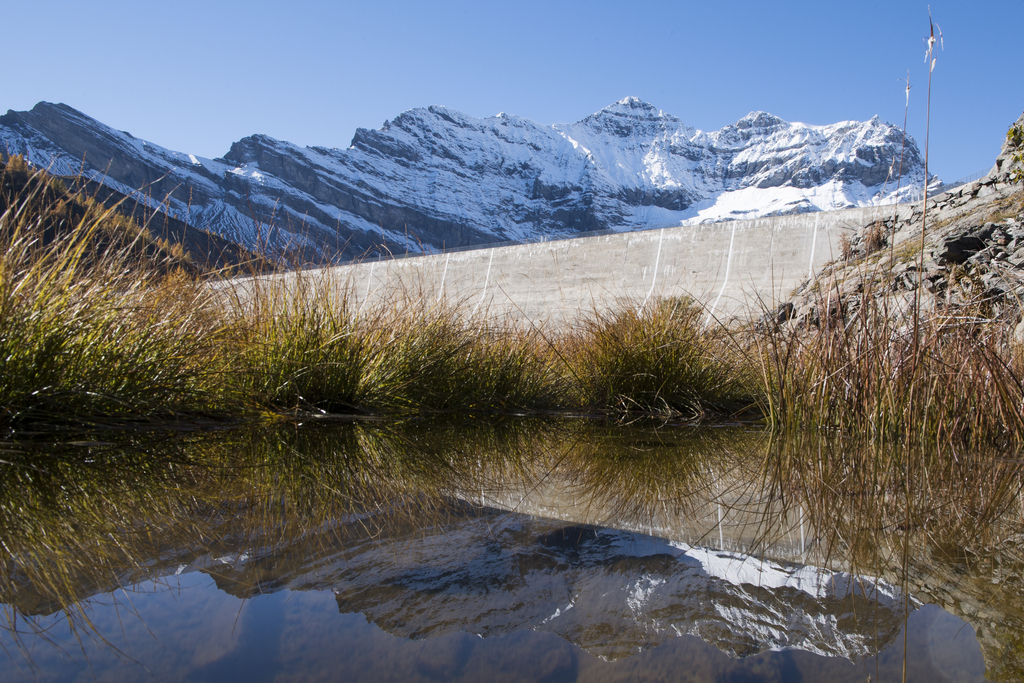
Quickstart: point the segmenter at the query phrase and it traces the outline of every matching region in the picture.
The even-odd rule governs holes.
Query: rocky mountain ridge
[[[534,240],[592,230],[624,231],[693,222],[805,212],[891,202],[919,190],[924,181],[923,164],[915,143],[898,129],[876,119],[822,126],[791,123],[757,111],[716,132],[702,132],[637,98],[627,98],[575,123],[545,126],[506,113],[481,120],[441,106],[408,110],[375,130],[357,129],[349,148],[301,147],[258,134],[236,141],[222,159],[206,159],[170,150],[115,130],[63,104],[40,103],[30,111],[0,115],[0,150],[18,154],[58,175],[84,175],[194,226],[288,261],[335,261],[394,253],[418,253],[509,240]],[[903,157],[903,173],[898,194],[893,175]]]

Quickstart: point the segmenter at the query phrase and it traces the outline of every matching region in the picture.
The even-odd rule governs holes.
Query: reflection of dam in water
[[[760,556],[783,562],[806,563],[825,563],[833,558],[819,547],[814,529],[799,506],[779,506],[750,481],[733,479],[713,481],[708,491],[699,491],[682,506],[671,501],[638,502],[601,496],[553,476],[522,488],[481,491],[479,495],[464,493],[459,496],[471,504],[559,521],[571,525],[599,527],[662,538],[670,542],[732,553]]]
[[[718,317],[744,316],[789,295],[798,284],[839,255],[840,236],[874,220],[910,215],[911,206],[881,206],[600,235],[525,244],[499,245],[488,248],[338,266],[328,271],[351,287],[351,295],[361,302],[382,300],[399,292],[463,303],[470,311],[558,326],[596,308],[603,309],[625,300],[639,304],[652,297],[691,295]]]
[[[695,567],[715,585],[716,598],[732,608],[748,599],[751,607],[760,599],[796,619],[790,626],[802,620],[819,625],[831,623],[832,627],[819,630],[810,642],[781,644],[767,634],[784,632],[789,628],[754,610],[737,618],[735,630],[772,648],[794,648],[817,652],[848,650],[843,656],[855,660],[879,651],[858,640],[861,626],[846,633],[838,625],[850,626],[867,603],[895,629],[887,637],[895,637],[904,597],[900,587],[907,580],[910,611],[931,603],[969,624],[971,638],[977,637],[986,659],[998,658],[1013,627],[1000,634],[1009,614],[1016,623],[1016,604],[1003,613],[978,590],[977,583],[952,561],[937,561],[941,554],[924,536],[909,541],[913,548],[908,576],[903,579],[900,548],[886,544],[876,535],[872,560],[853,560],[847,541],[830,528],[837,520],[817,519],[789,495],[785,501],[765,490],[763,480],[722,463],[723,471],[705,471],[689,480],[687,495],[668,487],[652,495],[657,486],[639,494],[626,488],[619,496],[612,487],[596,491],[569,469],[565,477],[554,467],[542,478],[514,488],[484,488],[454,493],[470,504],[548,520],[579,536],[586,529],[596,537],[652,539],[674,558],[666,566],[683,564]],[[799,607],[809,597],[817,608]],[[804,599],[789,602],[800,593]],[[887,627],[872,623],[870,628]]]

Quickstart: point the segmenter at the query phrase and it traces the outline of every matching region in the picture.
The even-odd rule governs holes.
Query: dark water
[[[762,433],[741,428],[709,430],[519,421],[500,425],[360,424],[183,436],[146,435],[59,446],[7,445],[3,458],[1,597],[5,605],[0,680],[639,681],[900,681],[935,681],[1019,680],[1022,642],[1020,568],[1016,553],[1019,485],[1003,485],[989,501],[992,515],[940,514],[949,501],[936,500],[927,528],[893,528],[901,510],[849,503],[858,497],[830,486],[818,491],[792,486],[796,470],[774,471],[764,465],[781,457]]]

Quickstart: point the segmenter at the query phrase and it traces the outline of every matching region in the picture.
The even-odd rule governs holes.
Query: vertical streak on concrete
[[[724,550],[724,537],[722,525],[723,519],[721,500],[720,481],[715,477],[713,469],[708,468],[711,476],[715,481],[716,498],[718,501],[717,507],[718,519],[719,543],[719,550]]]
[[[368,301],[372,282],[373,271],[375,266],[375,262],[371,263],[371,267],[367,279],[367,287],[364,296],[363,300],[360,304],[359,309],[361,311]]]
[[[481,297],[477,304],[473,310],[472,315],[475,315],[477,311],[483,302],[487,292],[487,288],[489,280],[489,276],[491,271],[491,266],[493,262],[494,248],[492,247],[490,251],[490,256],[488,266],[485,277],[485,280]]]
[[[656,258],[652,275],[652,283],[639,310],[643,311],[656,285],[660,256],[665,229],[659,230],[659,237],[658,248],[656,254]]]
[[[439,303],[443,295],[444,289],[444,284],[448,267],[450,257],[450,253],[446,255],[445,265],[442,276],[438,290],[438,294],[437,299]]]
[[[705,322],[705,326],[709,325],[714,318],[715,311],[728,283],[733,252],[735,235],[735,220],[732,224],[732,229],[724,279],[718,295],[710,308]]]
[[[815,213],[815,218],[813,228],[813,234],[809,264],[808,277],[811,280],[814,276],[814,262],[818,228],[819,213]]]
[[[720,502],[717,507],[718,507],[718,520],[719,542],[719,550],[725,550],[724,544],[723,521],[722,506]]]
[[[800,530],[800,534],[801,556],[802,560],[804,560],[806,555],[805,539],[804,528],[804,514],[803,509],[801,504],[799,507]]]

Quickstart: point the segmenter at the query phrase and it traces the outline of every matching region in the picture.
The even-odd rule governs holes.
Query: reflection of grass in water
[[[19,605],[4,609],[8,630],[35,631],[46,642],[48,634],[31,618],[18,619],[18,615],[47,615],[64,608],[66,621],[76,637],[97,636],[79,599],[95,592],[110,590],[145,572],[148,562],[162,555],[162,535],[170,529],[185,529],[196,537],[202,534],[206,522],[197,516],[194,503],[183,492],[195,482],[188,468],[180,461],[181,449],[165,447],[162,441],[147,442],[139,438],[126,449],[113,449],[106,446],[60,447],[41,453],[34,449],[4,448],[0,490],[0,535],[3,553],[0,559],[0,599]],[[20,637],[13,640],[21,648]]]
[[[918,594],[925,602],[935,602],[972,624],[985,651],[989,680],[1021,680],[1024,676],[1024,595],[1019,578],[1024,570],[1024,556],[1018,543],[1024,528],[1021,461],[994,447],[951,452],[951,447],[932,444],[908,448],[879,445],[875,440],[811,439],[805,434],[773,441],[763,462],[766,493],[782,502],[782,508],[799,506],[816,532],[817,553],[826,564],[846,565],[852,573],[881,577],[903,588],[904,595]]]
[[[989,544],[1002,525],[1017,526],[1021,521],[1020,496],[1022,485],[1020,462],[1007,458],[1004,451],[989,448],[953,453],[953,457],[933,445],[909,449],[883,446],[871,441],[809,439],[805,434],[794,438],[774,439],[764,461],[764,478],[769,495],[802,506],[833,544],[853,553],[849,561],[886,559],[877,555],[885,539],[907,539],[907,531],[920,533],[922,539],[941,545],[954,545],[979,550]],[[867,548],[871,556],[860,555]],[[890,545],[901,549],[901,542]],[[863,542],[866,533],[871,540]]]
[[[610,516],[627,520],[640,521],[659,515],[671,517],[686,516],[712,504],[724,494],[720,486],[723,480],[736,478],[756,461],[764,440],[764,432],[742,428],[663,427],[639,426],[628,428],[600,423],[590,425],[557,469],[569,492],[608,512]]]
[[[434,494],[453,472],[449,462],[415,453],[386,426],[351,425],[341,429],[267,430],[167,440],[160,437],[128,444],[5,449],[0,490],[0,588],[8,629],[48,639],[42,624],[31,617],[62,611],[75,637],[98,637],[81,600],[129,584],[173,573],[179,565],[243,546],[257,555],[286,547],[296,557],[307,558],[353,534],[369,537],[423,514],[442,520],[448,510]],[[244,576],[257,587],[268,577],[258,568]],[[27,645],[16,635],[14,641],[28,655]],[[355,527],[344,524],[355,516]]]
[[[912,589],[956,559],[924,557],[922,549],[979,557],[1019,528],[1019,466],[997,453],[958,454],[953,465],[935,454],[919,453],[908,469],[898,451],[796,440],[766,442],[762,434],[735,430],[620,427],[593,421],[510,420],[496,423],[415,421],[405,424],[373,422],[197,435],[181,439],[137,438],[126,448],[96,445],[5,453],[0,492],[0,536],[3,540],[0,592],[13,605],[7,617],[66,609],[76,626],[88,632],[87,616],[74,606],[83,597],[167,572],[196,558],[246,550],[252,557],[244,571],[232,572],[233,591],[241,595],[275,583],[283,570],[345,547],[468,513],[451,498],[460,491],[496,490],[504,484],[526,489],[549,476],[559,477],[569,495],[577,492],[623,516],[638,519],[665,511],[681,515],[728,493],[716,487],[724,481],[752,482],[761,494],[765,544],[783,530],[771,526],[800,506],[818,536],[817,554],[857,572],[900,579],[903,543],[913,543],[908,584]],[[971,594],[981,600],[999,598],[1001,588],[979,582]],[[1008,587],[1004,602],[1009,613],[1024,602]],[[911,491],[911,529],[905,524],[907,491]]]
[[[307,535],[310,543],[331,542],[334,531],[344,537],[346,520],[358,520],[359,533],[380,534],[387,525],[447,513],[452,489],[477,489],[485,476],[526,476],[530,457],[558,427],[543,423],[513,421],[454,426],[419,423],[405,427],[387,423],[358,423],[338,427],[270,428],[234,433],[210,433],[181,439],[156,438],[127,444],[8,448],[0,474],[0,524],[3,554],[0,594],[24,600],[29,586],[36,596],[28,611],[43,612],[74,603],[81,594],[109,589],[130,578],[150,575],[153,558],[168,566],[177,566],[168,551],[185,552],[229,531],[234,542],[269,549]],[[174,549],[161,546],[171,540]]]
[[[422,421],[401,425],[371,422],[332,427],[272,428],[171,439],[155,438],[121,447],[100,445],[16,451],[5,454],[0,510],[4,558],[0,593],[29,613],[47,613],[92,594],[187,563],[204,546],[230,540],[229,546],[250,548],[256,557],[289,546],[289,553],[315,556],[353,537],[368,538],[386,535],[390,527],[443,521],[447,514],[463,514],[452,496],[507,486],[529,487],[545,476],[555,461],[574,472],[574,486],[589,489],[639,511],[653,505],[685,505],[687,489],[694,490],[717,439],[708,439],[706,450],[688,460],[669,448],[661,455],[633,449],[623,456],[616,442],[621,431],[590,421],[515,420],[461,423]]]
[[[368,524],[383,524],[424,510],[441,514],[453,494],[509,487],[526,489],[553,475],[564,490],[624,516],[638,518],[661,511],[677,515],[724,498],[724,482],[755,487],[767,504],[766,525],[799,505],[829,552],[868,565],[863,549],[879,550],[887,538],[899,539],[906,529],[906,491],[911,491],[911,530],[948,544],[977,549],[998,536],[1008,514],[1018,512],[1019,466],[999,453],[974,451],[951,461],[923,451],[908,470],[899,450],[794,440],[766,442],[762,433],[731,429],[624,428],[593,421],[509,420],[495,423],[419,421],[403,425],[373,422],[333,427],[272,428],[136,443],[125,449],[100,445],[6,453],[0,497],[8,588],[14,571],[33,575],[32,582],[55,595],[70,594],[91,574],[114,576],[159,551],[150,544],[154,534],[202,537],[231,519],[234,531],[269,546],[358,514],[378,513]]]

